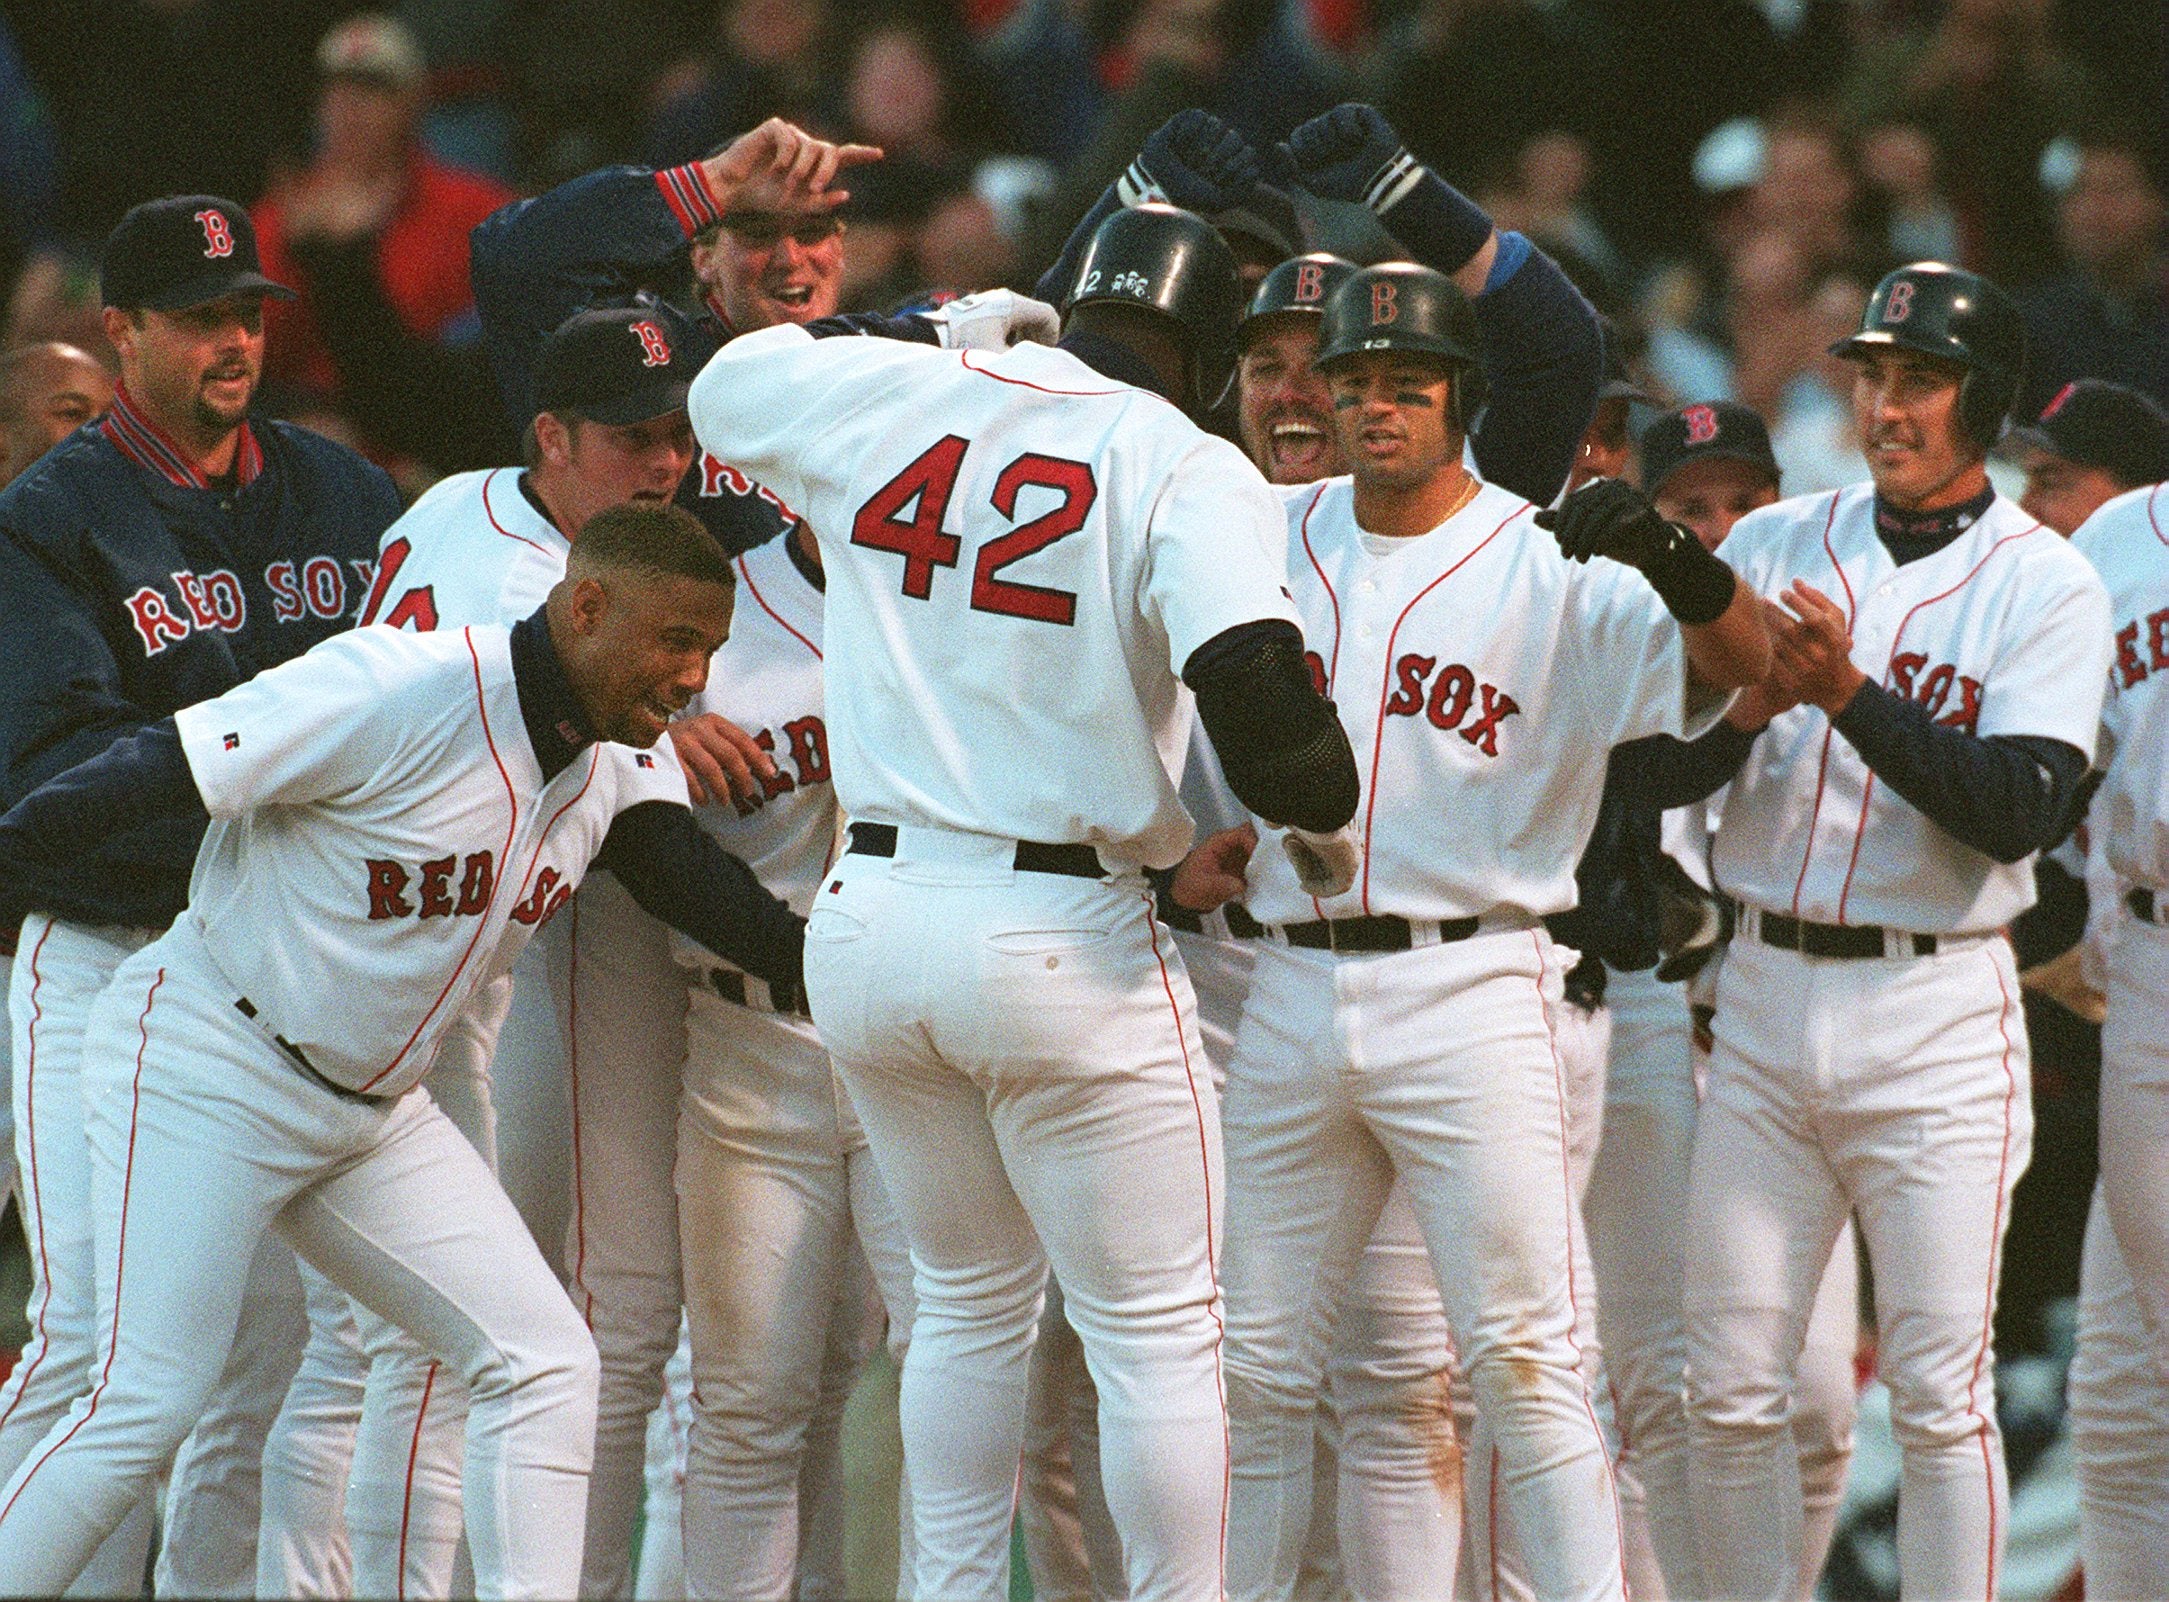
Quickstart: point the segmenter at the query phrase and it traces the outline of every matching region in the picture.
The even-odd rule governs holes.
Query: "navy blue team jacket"
[[[112,740],[221,692],[353,625],[370,588],[380,536],[402,508],[385,472],[344,447],[284,421],[256,421],[244,428],[232,486],[207,486],[122,392],[106,421],[81,428],[0,492],[0,807],[10,807],[45,779],[103,750]],[[166,925],[184,906],[202,824],[83,840],[77,853],[103,856],[128,871],[105,876],[128,887],[94,906],[34,884],[6,886],[3,911],[43,910],[78,922],[151,927]]]
[[[471,236],[471,276],[484,341],[509,417],[522,433],[535,414],[531,371],[542,341],[569,316],[584,309],[634,304],[639,298],[672,296],[690,280],[689,243],[700,230],[719,221],[722,212],[694,164],[657,171],[631,167],[610,167],[576,178],[536,198],[512,202],[478,224]],[[703,452],[688,473],[677,498],[732,554],[765,543],[797,520],[775,497],[736,469]],[[676,308],[691,327],[690,369],[696,372],[734,333],[710,296]]]

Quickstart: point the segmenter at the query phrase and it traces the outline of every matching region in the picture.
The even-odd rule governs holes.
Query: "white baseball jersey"
[[[1934,555],[1898,566],[1874,528],[1874,488],[1866,485],[1786,500],[1743,517],[1725,543],[1724,555],[1760,593],[1774,597],[1799,578],[1829,597],[1847,613],[1854,664],[1883,687],[1932,708],[1939,722],[1978,735],[2046,736],[2092,751],[2110,648],[2107,597],[2091,568],[2062,538],[1999,497],[1971,527]],[[2001,928],[2035,899],[2030,858],[2007,866],[1956,840],[1877,779],[1822,711],[1805,705],[1781,715],[1761,734],[1728,792],[1712,858],[1713,874],[1726,893],[1759,908],[1826,924],[1876,925],[1924,933],[1985,933]]]
[[[461,473],[438,482],[383,533],[375,582],[361,614],[361,622],[424,631],[479,623],[510,624],[533,614],[564,574],[570,543],[522,492],[518,467]]]
[[[2122,494],[2100,507],[2073,535],[2072,545],[2092,562],[2109,592],[2114,644],[2102,714],[2101,756],[2107,770],[2090,815],[2109,864],[2122,879],[2160,890],[2169,889],[2169,485],[2151,485]]]
[[[507,969],[531,936],[571,895],[618,813],[647,800],[685,803],[685,780],[667,741],[650,751],[597,742],[546,782],[521,718],[507,630],[481,626],[409,637],[386,629],[355,630],[176,716],[185,752],[212,823],[196,862],[188,911],[222,972],[255,1007],[261,1023],[332,1081],[375,1095],[394,1095],[423,1077],[443,1031],[481,985]]]
[[[1104,848],[1110,856],[1160,867],[1180,860],[1193,831],[1175,790],[1194,710],[1176,675],[1198,645],[1243,622],[1295,617],[1285,589],[1282,534],[1271,490],[1236,447],[1206,435],[1162,398],[1102,376],[1062,350],[1028,344],[996,355],[876,339],[820,339],[787,325],[732,340],[695,381],[689,410],[702,445],[766,483],[804,514],[820,540],[827,576],[828,715],[839,799],[851,818]]]
[[[724,848],[748,864],[763,885],[803,916],[835,856],[840,818],[831,774],[823,700],[823,594],[791,558],[788,533],[737,557],[738,595],[729,638],[713,658],[707,688],[687,707],[688,716],[712,711],[743,727],[773,759],[776,769],[756,801],[711,803],[695,808],[696,816]],[[674,931],[672,949],[680,962],[703,969],[718,965],[718,956]]]
[[[1282,490],[1290,529],[1288,566],[1319,681],[1336,703],[1363,781],[1356,823],[1363,857],[1352,889],[1324,902],[1303,894],[1282,851],[1260,851],[1252,860],[1251,914],[1268,923],[1390,914],[1429,921],[1510,908],[1543,915],[1575,904],[1574,869],[1594,825],[1610,747],[1645,734],[1698,732],[1723,711],[1727,696],[1691,689],[1681,631],[1641,574],[1616,562],[1569,563],[1551,534],[1530,522],[1533,506],[1489,484],[1455,515],[1423,536],[1387,541],[1363,534],[1354,519],[1352,482],[1347,477]]]

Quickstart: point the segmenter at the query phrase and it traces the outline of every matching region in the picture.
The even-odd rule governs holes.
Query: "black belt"
[[[1880,926],[1847,926],[1823,924],[1762,911],[1755,921],[1754,939],[1763,944],[1809,956],[1854,960],[1881,958],[1889,954],[1889,942],[1893,937],[1917,956],[1935,955],[1941,943],[1936,935],[1888,931]]]
[[[1252,917],[1242,905],[1230,901],[1221,907],[1229,937],[1246,940],[1261,938],[1265,927]],[[1169,927],[1180,932],[1202,935],[1207,932],[1204,920],[1210,915],[1175,906],[1170,908],[1164,920]]]
[[[1437,929],[1440,944],[1453,943],[1468,939],[1479,931],[1480,919],[1469,917],[1416,924],[1399,916],[1383,915],[1344,919],[1316,920],[1283,926],[1279,932],[1291,946],[1345,953],[1382,953],[1412,950],[1416,928]]]
[[[396,1096],[373,1095],[342,1085],[325,1075],[312,1064],[302,1050],[261,1023],[257,1008],[245,997],[235,999],[234,1005],[243,1016],[261,1027],[296,1066],[317,1084],[342,1100],[358,1104],[381,1107],[396,1100]]]
[[[1094,848],[1081,844],[1051,844],[1019,840],[1015,846],[1014,867],[1020,870],[1099,880],[1107,877],[1107,871]],[[855,821],[849,827],[849,852],[892,859],[898,850],[898,829],[895,825]]]
[[[742,1007],[810,1017],[803,986],[798,983],[779,984],[772,981],[764,981],[769,1005],[763,1009],[755,1004],[747,976],[734,970],[711,967],[707,972],[712,987],[722,999]]]
[[[2169,910],[2151,887],[2134,887],[2126,893],[2126,904],[2136,918],[2150,924],[2169,924],[2169,918],[2162,915]]]

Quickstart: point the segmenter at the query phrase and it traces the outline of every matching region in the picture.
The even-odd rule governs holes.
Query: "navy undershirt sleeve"
[[[2055,842],[2067,832],[2089,759],[2079,748],[2052,738],[2025,736],[1978,736],[1936,722],[1931,709],[1869,682],[1862,687],[1832,722],[1880,779],[1954,838],[2002,863],[2013,863]]]
[[[687,806],[659,800],[639,803],[618,815],[593,866],[613,872],[642,909],[747,972],[775,985],[797,986],[801,979],[804,922],[761,885],[744,862],[721,848],[700,826]]]
[[[895,315],[866,312],[839,314],[802,324],[815,339],[850,335],[879,337],[933,345],[940,344],[934,324],[925,317],[913,314]]]
[[[1744,764],[1756,736],[1722,720],[1709,731],[1691,743],[1660,734],[1615,749],[1613,766],[1617,769],[1619,752],[1634,751],[1631,784],[1646,803],[1664,811],[1704,800],[1732,779]]]

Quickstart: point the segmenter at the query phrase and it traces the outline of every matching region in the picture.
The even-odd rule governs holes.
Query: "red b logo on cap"
[[[1718,420],[1713,408],[1707,405],[1695,405],[1685,409],[1682,415],[1686,428],[1685,443],[1692,445],[1706,444],[1715,439],[1718,433]]]
[[[1901,323],[1909,317],[1915,286],[1911,280],[1902,280],[1892,287],[1886,303],[1883,320],[1887,323]]]
[[[194,219],[203,229],[206,241],[204,256],[213,259],[229,257],[233,250],[233,241],[228,222],[223,214],[213,208],[195,212]]]
[[[650,367],[667,365],[671,358],[670,349],[659,326],[650,320],[630,325],[643,350],[643,366]]]
[[[1295,276],[1293,300],[1299,305],[1317,301],[1321,297],[1323,286],[1323,270],[1321,265],[1316,263],[1299,263]]]
[[[1390,282],[1373,282],[1372,294],[1371,322],[1373,326],[1389,325],[1397,320],[1397,285]]]

